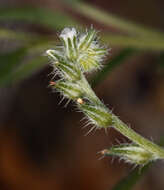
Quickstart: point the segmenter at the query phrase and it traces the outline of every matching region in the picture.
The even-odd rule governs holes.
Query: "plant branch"
[[[94,129],[94,128],[99,129],[112,127],[118,131],[133,142],[130,144],[122,144],[103,151],[102,152],[103,155],[111,155],[118,156],[122,158],[127,162],[138,165],[144,165],[151,161],[154,161],[158,159],[164,159],[164,149],[156,144],[145,138],[140,135],[123,122],[106,107],[100,100],[93,91],[85,77],[85,73],[101,68],[101,64],[100,64],[107,52],[106,48],[100,45],[97,40],[97,35],[96,31],[91,28],[90,30],[83,34],[78,33],[75,28],[66,28],[61,32],[60,37],[64,44],[62,48],[56,48],[56,50],[50,50],[52,49],[46,51],[47,55],[51,58],[53,62],[52,64],[54,71],[61,79],[55,82],[52,80],[51,85],[65,97],[75,102],[79,110],[84,113],[85,117],[88,121],[87,125],[92,124],[93,126],[90,131]]]

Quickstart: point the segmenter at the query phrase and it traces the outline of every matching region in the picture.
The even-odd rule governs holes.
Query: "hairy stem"
[[[120,120],[117,116],[112,113],[110,113],[108,114],[113,116],[111,116],[112,118],[113,128],[115,129],[132,141],[137,144],[144,148],[146,150],[154,154],[154,157],[158,159],[164,159],[164,149],[156,144],[147,139],[143,137],[139,134],[137,133],[126,124]],[[94,94],[95,99],[99,101],[104,106],[102,102],[100,101],[98,97],[96,99],[95,95],[96,96],[92,89],[90,88],[91,95],[92,94]],[[85,79],[85,83],[89,83],[86,81]],[[89,86],[89,85],[90,84],[86,85]],[[84,75],[83,77],[85,78]],[[106,127],[105,125],[104,127]]]
[[[154,154],[154,156],[158,158],[159,159],[164,159],[164,149],[156,144],[147,139],[143,137],[139,134],[134,131],[134,130],[129,127],[118,118],[117,116],[113,115],[114,128],[122,134],[134,142],[142,147],[146,150]]]

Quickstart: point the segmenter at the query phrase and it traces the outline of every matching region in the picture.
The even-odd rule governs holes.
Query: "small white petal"
[[[75,28],[64,28],[61,33],[60,36],[62,38],[65,40],[69,38],[72,39],[73,39],[74,36],[77,36],[77,33]]]

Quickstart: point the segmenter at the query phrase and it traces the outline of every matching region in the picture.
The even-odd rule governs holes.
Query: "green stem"
[[[96,103],[97,105],[97,103],[101,105],[102,105],[102,103],[98,97],[97,97],[95,93],[90,86],[90,85],[83,74],[81,72],[82,79],[81,80],[77,82],[83,89],[83,92],[84,90],[87,96],[91,101]]]
[[[113,115],[113,118],[114,128],[129,139],[131,140],[142,147],[146,150],[153,153],[155,157],[157,157],[159,159],[164,159],[164,149],[156,144],[155,144],[149,140],[143,137],[137,133],[132,129],[129,127],[118,118],[117,116]]]
[[[164,149],[156,144],[155,144],[149,140],[143,137],[137,133],[127,125],[120,120],[117,116],[111,113],[109,113],[112,118],[113,128],[114,128],[129,139],[135,143],[139,145],[145,149],[146,150],[154,154],[154,159],[164,159]],[[99,99],[95,94],[91,88],[87,88],[89,89],[87,93],[88,94],[90,94],[90,98],[93,94],[93,100],[94,98],[95,102],[99,102],[99,104],[105,106]],[[86,86],[89,86],[89,83],[85,80],[84,81]]]

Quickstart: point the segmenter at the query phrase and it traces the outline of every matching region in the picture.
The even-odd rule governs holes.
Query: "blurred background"
[[[135,0],[131,1],[111,0],[69,0],[65,1],[55,0],[0,0],[0,190],[73,190],[77,189],[82,190],[164,190],[164,166],[162,162],[153,163],[150,167],[136,169],[116,159],[108,158],[100,159],[101,155],[97,153],[115,143],[128,141],[121,135],[112,129],[105,133],[102,129],[86,136],[90,127],[83,129],[84,124],[81,120],[84,115],[75,111],[75,106],[71,103],[65,108],[65,101],[59,105],[61,98],[58,93],[53,93],[52,89],[48,87],[51,77],[52,69],[49,65],[49,61],[44,52],[49,48],[54,48],[59,42],[58,35],[64,27],[75,27],[82,31],[91,26],[98,30],[103,42],[111,49],[109,57],[105,61],[103,70],[88,77],[96,93],[112,111],[131,127],[144,136],[164,146],[164,44],[164,24],[163,20],[164,14],[164,0]]]

